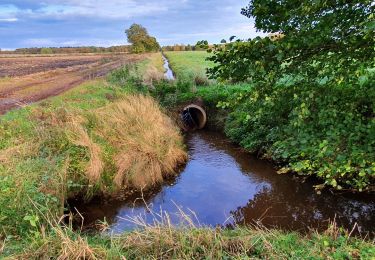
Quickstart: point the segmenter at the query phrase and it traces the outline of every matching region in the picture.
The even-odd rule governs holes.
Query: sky
[[[263,34],[255,30],[253,20],[241,15],[241,8],[248,4],[249,0],[101,0],[44,0],[40,1],[32,0],[0,0],[0,49],[12,49],[24,47],[51,47],[74,46],[109,46],[127,44],[125,30],[133,23],[139,23],[148,29],[150,35],[155,36],[161,45],[186,44],[194,44],[200,40],[207,40],[211,43],[217,43],[234,35],[243,39],[252,38]]]

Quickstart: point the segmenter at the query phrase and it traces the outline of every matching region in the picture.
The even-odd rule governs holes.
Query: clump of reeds
[[[83,126],[84,119],[77,117],[79,118],[72,118],[71,122],[67,126],[68,130],[67,132],[69,139],[73,144],[87,148],[89,152],[89,161],[86,168],[86,176],[90,183],[96,183],[100,181],[101,174],[104,168],[104,164],[101,158],[101,149],[99,145],[95,143],[89,135],[87,131]]]
[[[174,175],[178,166],[186,161],[188,155],[183,148],[183,140],[179,130],[171,119],[162,112],[158,104],[151,97],[142,95],[128,95],[123,98],[100,108],[87,113],[73,110],[64,112],[58,111],[54,114],[43,115],[44,121],[48,121],[49,128],[60,128],[59,134],[64,133],[72,145],[86,148],[88,157],[84,174],[90,184],[101,184],[102,175],[106,165],[103,156],[102,147],[95,141],[98,137],[114,149],[111,160],[117,168],[116,172],[110,173],[116,188],[146,189],[162,182],[166,178]],[[89,118],[92,122],[90,127],[88,127]],[[69,177],[76,179],[77,175]]]
[[[146,189],[161,183],[164,179],[174,175],[178,166],[186,161],[188,155],[183,148],[183,140],[178,128],[171,119],[162,112],[158,104],[151,97],[142,95],[129,95],[110,104],[93,111],[88,115],[75,112],[64,117],[64,122],[57,121],[56,126],[64,127],[69,141],[74,145],[84,147],[88,152],[88,161],[85,171],[85,175],[90,184],[100,184],[105,165],[101,146],[93,140],[98,137],[114,149],[111,160],[118,170],[108,175],[112,176],[113,182],[117,188]],[[91,125],[89,132],[87,128],[88,121],[86,117],[90,117],[95,123]]]
[[[183,141],[179,131],[170,118],[161,112],[159,105],[150,97],[141,95],[129,95],[123,99],[98,110],[96,114],[99,121],[98,134],[109,142],[117,151],[113,159],[117,167],[117,172],[114,178],[115,184],[119,187],[133,187],[139,189],[150,187],[158,183],[162,182],[164,178],[175,174],[176,167],[187,160],[187,155],[183,148]]]
[[[152,85],[156,82],[158,82],[164,79],[164,74],[154,66],[149,66],[143,75],[143,83],[148,86],[154,86]]]
[[[252,227],[236,227],[232,229],[225,229],[220,227],[212,228],[202,226],[190,216],[196,217],[193,212],[185,212],[177,207],[181,221],[181,225],[172,225],[171,217],[165,212],[151,212],[155,218],[153,224],[148,224],[141,216],[127,219],[140,227],[136,230],[118,235],[112,235],[107,232],[89,237],[77,231],[73,231],[71,226],[65,226],[60,223],[47,220],[50,226],[47,231],[41,228],[34,240],[26,247],[22,253],[15,255],[10,259],[342,259],[373,259],[374,253],[374,242],[350,237],[341,232],[332,234],[310,234],[305,236],[292,232],[287,233],[275,230],[270,230],[260,225]]]

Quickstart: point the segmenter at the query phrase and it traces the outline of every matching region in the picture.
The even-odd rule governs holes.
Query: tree
[[[375,50],[375,6],[373,0],[300,0],[251,0],[249,6],[241,10],[244,15],[255,20],[256,28],[260,31],[271,33],[270,37],[260,37],[247,41],[236,41],[223,45],[217,45],[213,55],[208,58],[216,64],[208,70],[210,77],[225,81],[251,81],[251,88],[236,95],[224,107],[234,111],[229,114],[225,129],[228,136],[252,151],[263,151],[273,159],[288,163],[286,170],[307,174],[316,175],[324,180],[324,184],[340,189],[344,187],[356,188],[360,191],[374,187],[375,129]]]
[[[207,40],[200,40],[202,41],[198,41],[195,46],[196,50],[207,50],[209,48],[209,44]]]
[[[331,0],[315,1],[305,0],[301,1],[289,0],[251,0],[248,6],[242,9],[242,14],[246,16],[255,18],[255,25],[257,29],[270,33],[281,33],[287,36],[289,41],[300,49],[305,48],[320,48],[337,50],[338,48],[352,50],[356,49],[360,46],[374,44],[370,39],[373,35],[375,24],[374,18],[375,7],[372,0],[356,0],[352,1],[338,0]]]
[[[148,33],[146,28],[139,24],[132,24],[129,29],[128,28],[125,32],[127,36],[128,40],[128,42],[132,44],[132,52],[136,53],[153,52],[157,51],[161,48],[155,37],[151,37]]]
[[[53,52],[51,48],[42,48],[40,51],[40,53],[44,55],[49,54],[53,54]]]
[[[211,70],[213,77],[231,78],[235,81],[240,81],[248,79],[263,78],[264,75],[274,75],[273,80],[277,78],[277,74],[292,73],[298,72],[312,79],[324,70],[329,78],[343,78],[340,82],[344,83],[350,74],[349,71],[357,71],[360,62],[369,62],[374,58],[375,37],[374,33],[375,23],[375,7],[370,0],[357,0],[353,1],[335,0],[312,1],[308,0],[299,1],[291,0],[251,0],[248,6],[242,9],[242,14],[250,18],[254,18],[257,30],[269,33],[278,37],[258,38],[244,42],[232,42],[234,36],[230,38],[231,43],[225,46],[219,47],[217,54],[213,56],[212,60],[218,62],[219,66]],[[229,63],[233,58],[238,61]]]

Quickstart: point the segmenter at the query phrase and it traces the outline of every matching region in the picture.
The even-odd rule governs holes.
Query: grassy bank
[[[174,123],[162,111],[159,106],[151,97],[137,94],[133,85],[122,85],[108,84],[104,79],[86,83],[64,94],[21,109],[12,111],[1,117],[0,134],[0,216],[1,236],[29,234],[37,226],[45,224],[40,214],[55,216],[62,216],[66,199],[78,196],[88,199],[95,195],[112,196],[121,191],[134,192],[160,185],[164,179],[174,175],[176,167],[185,162],[187,156],[184,150],[183,139]]]
[[[10,242],[8,238],[0,243],[0,251],[10,259],[154,259],[373,259],[375,252],[374,243],[351,237],[348,233],[342,233],[334,225],[323,234],[313,233],[305,236],[292,232],[287,233],[278,231],[253,228],[238,228],[231,230],[218,228],[214,229],[202,227],[187,226],[178,228],[170,226],[165,222],[150,227],[146,226],[142,229],[119,235],[108,235],[104,234],[88,235],[77,233],[66,227],[54,227],[48,234],[42,231],[36,236],[25,239],[16,244]]]
[[[249,91],[248,85],[215,85],[198,87],[190,80],[182,80],[172,83],[155,78],[148,82],[143,78],[147,71],[156,69],[160,73],[160,54],[156,54],[135,66],[127,66],[112,73],[107,79],[88,82],[62,95],[22,109],[12,111],[1,117],[0,136],[0,258],[15,259],[109,259],[160,259],[164,258],[183,259],[221,258],[300,259],[325,259],[329,258],[372,259],[375,255],[373,242],[352,237],[333,225],[325,234],[311,233],[305,236],[297,233],[253,228],[238,227],[232,230],[193,226],[187,218],[186,226],[176,227],[170,226],[167,218],[161,223],[120,235],[110,235],[106,233],[86,234],[61,225],[65,200],[70,197],[81,196],[89,200],[94,195],[112,196],[120,191],[124,194],[160,184],[164,179],[174,174],[174,167],[186,160],[181,136],[173,123],[150,95],[154,96],[164,104],[174,105],[202,97],[209,107],[215,108],[220,100],[220,106],[225,106],[227,101],[237,93]],[[99,223],[104,230],[108,227],[105,223]]]

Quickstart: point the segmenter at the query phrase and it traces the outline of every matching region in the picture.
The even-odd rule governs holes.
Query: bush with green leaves
[[[210,76],[221,81],[247,82],[252,86],[252,90],[245,93],[240,92],[218,105],[231,111],[226,126],[226,133],[233,139],[251,151],[258,151],[284,165],[283,172],[290,171],[317,176],[324,180],[324,184],[332,186],[338,189],[349,188],[360,190],[370,189],[374,186],[375,172],[375,35],[374,6],[371,1],[298,1],[252,0],[247,8],[241,12],[248,17],[254,17],[257,29],[279,36],[275,38],[267,37],[244,41],[237,41],[215,47],[210,58],[217,65],[207,70]]]

